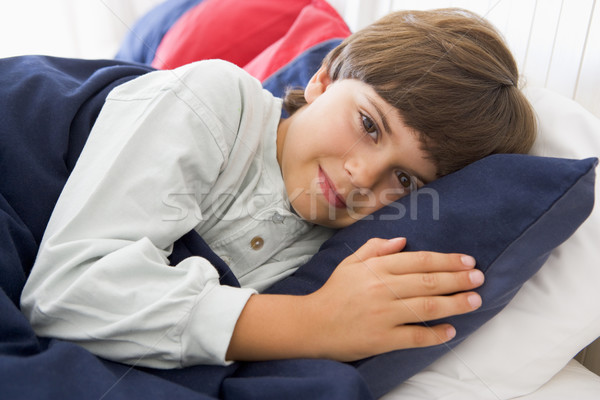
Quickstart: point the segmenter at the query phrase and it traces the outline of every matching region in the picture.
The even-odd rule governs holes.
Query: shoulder
[[[203,107],[210,109],[216,115],[241,113],[247,103],[260,104],[269,103],[271,100],[259,81],[237,66],[229,62],[221,60],[205,60],[189,64],[172,71],[175,80],[174,84],[177,88],[178,93],[187,98],[192,98],[201,102]]]
[[[127,102],[126,106],[118,108],[131,117],[132,106],[135,102],[145,109],[141,113],[146,118],[150,113],[192,131],[199,141],[207,135],[211,136],[218,144],[226,159],[237,141],[243,137],[249,143],[248,136],[258,136],[264,129],[264,124],[279,118],[281,106],[279,99],[275,99],[269,92],[263,89],[261,83],[238,66],[224,60],[206,60],[196,62],[171,70],[154,71],[121,85],[111,92],[107,100],[119,103]]]
[[[110,99],[125,99],[154,97],[162,92],[168,91],[185,92],[193,92],[194,97],[206,97],[214,95],[214,92],[219,92],[221,97],[229,95],[239,97],[240,91],[251,92],[258,92],[263,90],[260,82],[238,66],[224,60],[204,60],[185,65],[172,70],[158,70],[150,72],[121,85],[111,92],[109,96]]]
[[[177,77],[186,81],[193,81],[204,82],[208,84],[219,85],[235,82],[240,84],[253,86],[257,88],[262,88],[259,81],[244,70],[233,63],[223,60],[215,59],[210,60],[204,60],[191,63],[175,69],[171,70]]]

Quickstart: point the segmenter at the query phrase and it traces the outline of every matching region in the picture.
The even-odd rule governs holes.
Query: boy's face
[[[312,79],[304,92],[308,105],[280,123],[277,141],[277,155],[286,189],[293,208],[304,219],[320,225],[336,228],[345,227],[405,195],[427,182],[436,178],[436,168],[421,149],[417,134],[405,126],[396,109],[382,99],[369,85],[357,80],[342,80],[331,83],[325,70],[321,69]]]

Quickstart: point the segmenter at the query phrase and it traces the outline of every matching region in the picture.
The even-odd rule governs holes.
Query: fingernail
[[[406,241],[406,238],[402,237],[399,237],[395,238],[389,239],[390,242],[398,243]]]
[[[469,278],[472,283],[477,285],[481,285],[484,281],[484,274],[479,270],[476,269],[469,272]]]
[[[456,331],[454,327],[450,326],[451,327],[446,328],[447,338],[450,339],[454,338],[456,335]]]
[[[475,294],[470,294],[467,299],[469,303],[472,307],[474,309],[479,307],[482,303],[481,298],[480,296]]]
[[[464,265],[468,267],[473,267],[476,265],[476,261],[472,256],[464,255],[462,257],[461,255],[461,260]]]

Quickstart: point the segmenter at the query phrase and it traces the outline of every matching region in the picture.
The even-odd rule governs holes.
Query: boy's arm
[[[186,87],[176,74],[182,71],[160,71],[147,74],[118,87],[109,94],[48,224],[36,260],[21,297],[21,307],[38,335],[74,341],[96,354],[116,361],[152,367],[171,368],[202,363],[223,365],[230,337],[238,317],[248,298],[257,291],[249,288],[235,288],[220,284],[219,274],[209,261],[200,257],[190,257],[173,266],[168,259],[174,242],[199,225],[209,201],[199,195],[213,189],[230,151],[214,132],[224,131],[239,120],[239,115],[229,112],[230,119],[220,119],[200,106],[209,102],[211,93],[207,81],[216,78],[197,69]],[[236,108],[234,100],[229,100],[229,107]]]
[[[287,358],[328,358],[343,361],[350,361],[397,349],[435,345],[450,340],[456,333],[447,323],[430,328],[405,324],[432,320],[474,310],[481,305],[480,296],[473,292],[450,294],[472,289],[483,284],[483,273],[473,269],[475,263],[471,258],[456,254],[444,254],[427,252],[399,253],[406,243],[404,239],[387,240],[372,239],[341,263],[323,287],[312,294],[305,296],[271,295],[255,295],[250,298],[238,320],[227,353],[228,360],[261,360]]]

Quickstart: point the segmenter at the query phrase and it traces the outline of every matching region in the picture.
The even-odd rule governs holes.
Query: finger
[[[451,254],[426,251],[417,251],[415,252],[406,252],[383,255],[374,260],[377,264],[381,264],[381,268],[392,274],[399,274],[437,272],[460,271],[471,269],[475,267],[476,263],[475,259],[469,255],[452,253]]]
[[[429,296],[400,299],[396,301],[397,308],[398,324],[414,323],[430,321],[455,315],[463,314],[478,309],[482,303],[481,297],[476,292],[466,292],[448,296]]]
[[[456,330],[452,325],[446,324],[441,324],[430,327],[411,325],[404,325],[397,328],[394,339],[398,345],[398,349],[425,347],[442,344],[452,339],[456,336]]]
[[[485,278],[483,273],[478,268],[466,271],[425,273],[396,275],[389,275],[385,277],[385,282],[396,295],[401,298],[405,298],[425,296],[444,295],[471,290],[481,286],[484,282]]]
[[[402,250],[406,244],[406,239],[404,238],[383,239],[379,238],[370,239],[354,253],[349,258],[348,256],[349,261],[356,262],[364,262],[369,259],[388,255],[395,254]]]

